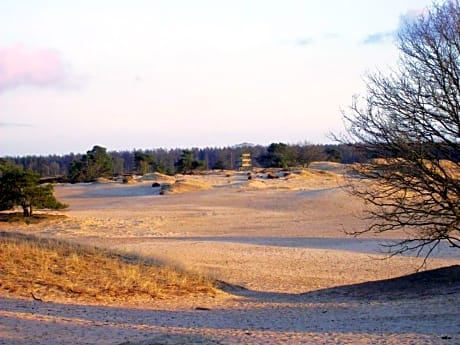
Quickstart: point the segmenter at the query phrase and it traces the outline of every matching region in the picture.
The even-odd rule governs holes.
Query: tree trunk
[[[23,205],[22,204],[23,212],[23,216],[26,217],[30,217],[32,214],[32,208],[31,206]]]

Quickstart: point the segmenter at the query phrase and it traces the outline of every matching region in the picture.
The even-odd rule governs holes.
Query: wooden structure
[[[250,153],[242,153],[240,160],[240,165],[239,169],[247,171],[252,170],[252,162]]]

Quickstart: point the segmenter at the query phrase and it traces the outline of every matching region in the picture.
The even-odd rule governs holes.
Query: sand
[[[245,173],[222,172],[198,176],[179,176],[166,182],[173,186],[172,193],[159,196],[159,189],[152,188],[152,177],[125,185],[116,182],[56,186],[56,195],[71,206],[65,213],[69,218],[37,225],[0,225],[0,230],[22,232],[102,246],[135,253],[210,276],[221,281],[225,291],[215,296],[154,300],[146,305],[86,305],[48,301],[42,302],[0,295],[0,344],[338,344],[460,344],[460,290],[458,284],[434,283],[429,279],[411,280],[407,278],[387,281],[378,286],[371,282],[413,274],[422,264],[422,259],[412,256],[385,258],[379,243],[400,238],[403,234],[397,233],[378,238],[372,233],[361,239],[349,238],[344,232],[363,228],[367,225],[362,219],[363,204],[346,194],[340,186],[343,182],[341,166],[322,163],[309,172],[299,172],[276,179],[267,179],[266,172],[259,172],[249,181]],[[460,264],[460,252],[437,252],[424,268],[432,269]]]

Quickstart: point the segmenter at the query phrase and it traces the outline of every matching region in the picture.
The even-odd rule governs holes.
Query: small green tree
[[[43,209],[43,208],[60,209],[67,207],[66,205],[61,203],[54,197],[52,185],[39,185],[39,175],[31,170],[25,170],[17,165],[7,164],[1,166],[0,173],[0,210],[8,210],[18,206],[22,206],[24,218],[32,216],[34,208]]]
[[[220,159],[216,161],[212,168],[212,169],[217,170],[222,170],[226,169],[225,163],[221,160]]]
[[[155,167],[155,157],[151,154],[146,153],[139,151],[138,151],[134,153],[134,155],[135,167],[138,173],[142,175],[144,175],[150,172],[153,172]]]
[[[193,151],[189,150],[183,150],[180,158],[175,164],[176,172],[184,174],[189,174],[193,173],[194,170],[201,170],[205,169],[206,165],[206,162],[202,160],[198,160],[194,158],[194,156]]]
[[[106,148],[98,146],[94,146],[92,150],[88,151],[85,156],[84,154],[81,159],[74,160],[71,164],[70,169],[70,178],[71,182],[89,182],[101,177],[110,177],[113,173],[113,164],[112,157],[107,152]]]
[[[257,162],[263,167],[268,168],[268,167],[287,168],[295,164],[295,153],[293,148],[288,145],[284,143],[271,143],[268,147],[266,153],[261,155],[256,158]]]

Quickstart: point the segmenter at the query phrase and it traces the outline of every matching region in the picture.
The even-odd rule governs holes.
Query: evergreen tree
[[[138,151],[134,153],[134,158],[136,170],[139,174],[143,175],[154,171],[155,165],[155,157],[151,154],[146,153],[139,151]]]
[[[25,170],[17,165],[7,164],[1,166],[0,187],[0,210],[8,210],[18,206],[22,207],[24,217],[30,217],[33,213],[33,208],[44,209],[42,208],[59,209],[67,207],[58,201],[53,194],[53,185],[39,185],[39,175],[31,170]]]
[[[295,164],[295,153],[292,147],[284,143],[271,143],[267,149],[266,153],[259,156],[256,159],[262,167],[269,167],[286,168]]]
[[[89,182],[101,177],[111,177],[113,173],[113,163],[111,155],[108,154],[106,148],[98,146],[94,146],[92,150],[87,151],[86,155],[83,155],[81,159],[74,160],[71,164],[70,169],[70,178],[71,182]]]
[[[194,158],[194,153],[190,150],[183,150],[180,158],[175,164],[176,172],[184,174],[189,174],[193,173],[194,170],[202,170],[206,168],[206,162],[202,160],[198,160]]]

